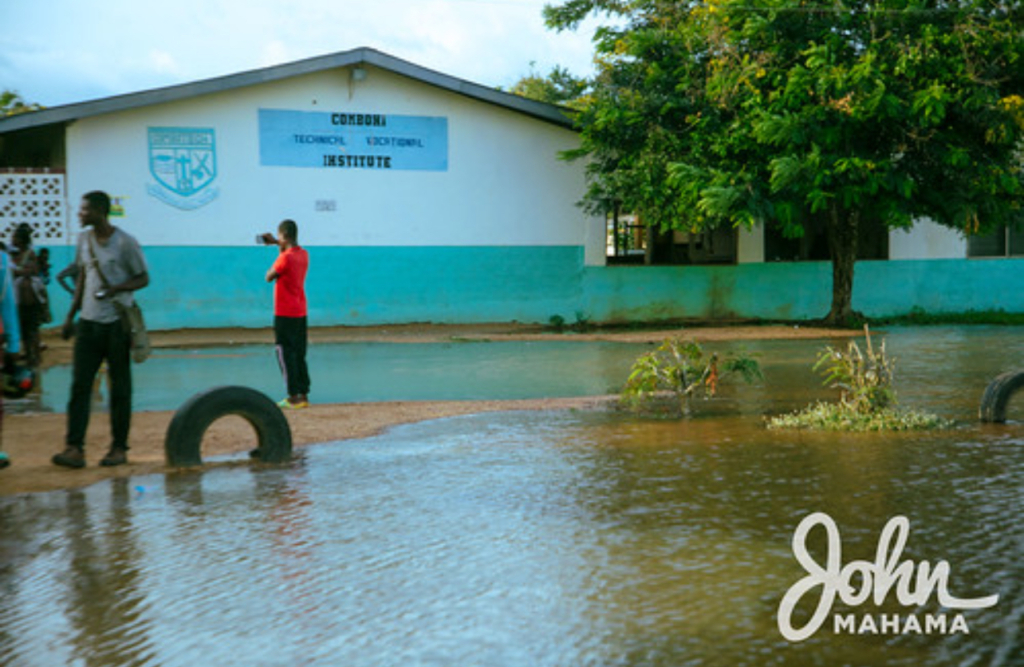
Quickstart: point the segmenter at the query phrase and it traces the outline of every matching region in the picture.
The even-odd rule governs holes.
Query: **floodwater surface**
[[[767,431],[761,416],[829,396],[809,369],[820,343],[758,343],[767,380],[755,386],[726,388],[719,399],[697,405],[692,418],[683,421],[639,419],[615,413],[519,412],[462,417],[400,427],[374,438],[306,448],[290,467],[251,467],[245,462],[192,472],[114,480],[78,490],[0,498],[0,664],[9,665],[665,665],[792,666],[829,665],[1023,665],[1024,648],[1024,427],[1018,398],[1007,426],[980,426],[973,419],[986,381],[1022,360],[1024,329],[896,329],[886,338],[898,365],[902,403],[960,421],[951,431],[907,434],[819,434]],[[898,561],[948,563],[948,593],[961,599],[999,595],[995,606],[963,610],[941,607],[935,594],[910,607],[898,603],[894,587],[880,604],[836,601],[832,611],[860,627],[869,615],[880,632],[837,630],[833,613],[807,641],[789,642],[777,625],[779,602],[807,572],[794,557],[793,536],[799,522],[815,511],[832,517],[841,536],[841,563],[876,560],[880,534],[891,519],[904,515],[911,526]],[[827,547],[821,530],[807,540],[815,561],[825,563]],[[796,623],[807,623],[818,586],[797,609]],[[906,631],[909,615],[919,620],[922,632]],[[870,569],[862,567],[850,581],[856,588]]]
[[[518,342],[358,343],[319,344],[310,347],[308,361],[312,383],[311,399],[318,403],[366,402],[400,400],[437,400],[506,399],[599,395],[617,391],[634,358],[649,347],[642,345],[599,342]],[[283,396],[284,386],[272,346],[244,346],[190,350],[157,350],[144,364],[132,366],[135,410],[174,410],[197,392],[217,385],[236,384],[255,388],[277,399]],[[46,370],[41,380],[42,393],[18,406],[25,410],[64,412],[72,373],[69,365]]]
[[[619,392],[636,357],[656,347],[648,344],[568,341],[409,343],[341,343],[312,345],[308,360],[313,383],[311,398],[318,403],[365,402],[405,400],[493,400],[602,395]],[[969,418],[978,407],[974,403],[985,383],[1009,365],[1024,365],[1024,327],[904,327],[874,336],[876,344],[884,339],[898,363],[897,385],[908,404],[923,400],[933,411],[954,410],[950,418]],[[134,410],[175,410],[197,392],[226,383],[252,387],[276,398],[284,390],[272,346],[247,346],[157,351],[145,364],[133,365]],[[799,408],[809,400],[823,397],[821,378],[810,371],[819,350],[830,341],[771,340],[713,343],[705,345],[706,349],[727,352],[743,351],[756,356],[766,371],[766,382],[756,387],[741,387],[736,390],[743,399],[742,410],[775,412]],[[43,372],[41,393],[7,404],[12,411],[64,412],[72,370],[62,365]],[[97,408],[106,404],[106,386],[98,384]],[[830,344],[844,348],[847,341],[838,339]]]

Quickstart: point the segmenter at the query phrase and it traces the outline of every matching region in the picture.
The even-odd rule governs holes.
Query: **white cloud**
[[[264,46],[262,52],[259,63],[260,67],[269,67],[286,63],[294,59],[290,54],[288,47],[282,42],[278,40],[273,40]]]
[[[152,69],[158,72],[174,75],[180,75],[180,69],[174,57],[170,53],[160,50],[154,50],[150,52],[149,61]]]
[[[590,71],[589,32],[557,33],[545,29],[540,13],[546,0],[260,0],[177,0],[173,3],[141,3],[136,0],[36,0],[4,6],[4,35],[0,37],[0,86],[20,91],[25,99],[51,106],[229,74],[364,46],[369,46],[429,68],[486,85],[508,87],[528,71],[531,60],[542,73],[559,63],[580,74]]]

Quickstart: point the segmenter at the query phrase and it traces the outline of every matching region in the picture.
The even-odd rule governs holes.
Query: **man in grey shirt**
[[[137,239],[109,223],[110,197],[105,193],[96,191],[84,194],[78,215],[83,230],[79,237],[75,262],[79,269],[72,304],[63,328],[63,337],[77,336],[74,347],[72,384],[67,412],[66,449],[53,457],[53,464],[74,468],[85,467],[84,447],[89,418],[93,383],[102,362],[107,361],[110,384],[110,412],[112,439],[110,450],[100,462],[104,467],[126,464],[132,405],[130,350],[130,336],[123,325],[114,301],[130,306],[133,300],[133,292],[149,285],[148,269]],[[76,327],[74,317],[80,309],[81,317]]]

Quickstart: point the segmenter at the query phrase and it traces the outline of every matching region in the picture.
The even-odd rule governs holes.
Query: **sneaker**
[[[52,463],[56,465],[71,468],[81,468],[85,467],[86,463],[83,451],[77,447],[69,446],[62,452],[57,454],[52,457]]]
[[[309,407],[309,402],[301,400],[294,401],[290,398],[285,398],[276,404],[282,409],[301,409]]]
[[[126,450],[121,448],[111,448],[106,455],[100,462],[100,466],[109,467],[123,465],[128,463]]]

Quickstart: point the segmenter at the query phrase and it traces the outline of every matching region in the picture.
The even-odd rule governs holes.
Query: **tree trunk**
[[[855,211],[840,211],[835,205],[829,208],[827,224],[828,240],[833,272],[832,307],[826,319],[827,324],[837,326],[847,326],[851,324],[855,314],[852,307],[853,277],[858,245],[859,213]]]

